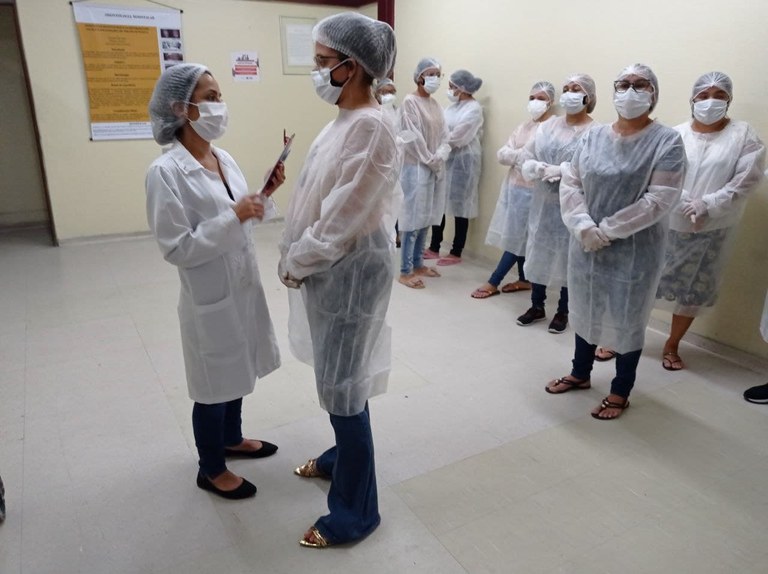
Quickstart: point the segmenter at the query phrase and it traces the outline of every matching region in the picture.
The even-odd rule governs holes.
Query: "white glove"
[[[451,147],[447,144],[442,144],[436,149],[435,156],[439,158],[443,161],[446,161],[450,155],[451,151]]]
[[[562,171],[560,165],[548,165],[544,169],[541,178],[545,181],[551,183],[557,182],[561,179]]]
[[[526,160],[523,164],[521,171],[524,178],[528,181],[532,181],[536,179],[541,179],[548,164],[534,160]]]
[[[689,217],[692,223],[696,223],[696,220],[706,215],[708,211],[706,203],[700,199],[697,199],[683,203],[682,208],[684,216]]]
[[[295,289],[299,289],[303,281],[292,276],[287,271],[283,274],[279,274],[280,280],[286,287]]]
[[[599,227],[595,225],[582,231],[580,239],[585,252],[594,252],[610,245],[610,241],[607,236]]]
[[[435,153],[431,158],[427,165],[438,178],[440,177],[444,169],[445,161]]]

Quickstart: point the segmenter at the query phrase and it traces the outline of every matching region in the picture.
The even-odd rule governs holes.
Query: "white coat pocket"
[[[238,357],[243,351],[245,338],[243,327],[232,296],[228,296],[213,304],[193,306],[194,322],[198,338],[200,353],[204,356],[217,356],[222,359]]]

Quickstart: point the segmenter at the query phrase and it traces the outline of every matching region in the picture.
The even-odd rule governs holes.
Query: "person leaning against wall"
[[[533,185],[522,177],[523,150],[526,144],[532,140],[540,123],[547,121],[554,116],[554,102],[555,90],[554,85],[546,81],[539,81],[534,84],[530,90],[527,108],[531,119],[517,126],[504,146],[497,151],[498,163],[509,167],[507,175],[503,181],[497,203],[486,237],[485,243],[505,250],[496,267],[486,283],[471,293],[472,298],[483,299],[499,294],[530,290],[531,286],[525,276],[524,269],[528,222]],[[505,284],[499,291],[499,286],[504,278],[516,264],[518,268],[518,280]]]
[[[150,165],[146,177],[148,223],[166,260],[177,267],[181,284],[178,308],[182,344],[189,395],[194,402],[192,422],[199,458],[198,487],[230,500],[255,496],[256,486],[228,470],[224,458],[238,456],[261,458],[274,454],[278,447],[268,442],[243,438],[241,428],[242,398],[254,390],[255,382],[281,366],[279,353],[256,260],[252,234],[254,222],[275,210],[270,194],[285,181],[282,165],[274,172],[263,197],[251,195],[241,170],[229,154],[210,143],[225,133],[229,115],[217,82],[207,67],[197,64],[180,64],[167,69],[157,81],[149,106],[154,138],[161,145],[171,144],[170,148]]]
[[[372,95],[372,81],[386,77],[394,65],[396,49],[394,32],[389,25],[350,11],[322,19],[313,29],[316,69],[311,73],[318,97],[338,108],[338,116],[322,130],[311,145],[288,208],[280,252],[279,277],[289,289],[291,349],[300,360],[313,366],[320,406],[328,412],[335,436],[335,445],[293,471],[302,478],[329,478],[328,514],[318,518],[298,542],[304,547],[319,548],[358,540],[370,534],[380,523],[375,470],[374,449],[368,399],[385,391],[391,363],[391,333],[386,318],[394,276],[392,264],[395,214],[400,197],[396,184],[401,160],[394,126]]]
[[[659,83],[649,66],[634,64],[624,69],[614,83],[614,103],[618,116],[614,123],[595,127],[580,141],[569,164],[565,166],[560,190],[562,217],[571,234],[568,264],[568,276],[572,324],[576,334],[571,374],[548,382],[545,389],[548,393],[558,394],[591,388],[590,376],[598,343],[616,350],[616,374],[611,383],[610,394],[591,412],[594,419],[605,420],[619,418],[628,406],[644,341],[646,326],[651,312],[662,267],[668,226],[668,215],[679,199],[685,174],[686,160],[683,142],[678,132],[651,119],[650,114],[658,103]]]
[[[670,228],[663,272],[656,296],[665,306],[671,302],[674,306],[670,334],[663,348],[662,367],[672,372],[685,367],[678,351],[679,343],[698,315],[715,304],[738,225],[749,197],[762,180],[766,154],[765,146],[753,128],[747,123],[729,118],[727,113],[733,98],[733,85],[729,76],[720,72],[711,72],[701,76],[695,81],[690,102],[693,119],[674,128],[682,135],[689,164],[680,203],[670,214]]]
[[[455,226],[453,245],[448,256],[440,258],[440,250],[446,218],[443,214],[440,225],[433,225],[430,246],[424,254],[425,259],[437,259],[437,266],[453,265],[460,263],[468,232],[469,220],[478,216],[478,189],[481,169],[482,151],[481,144],[483,120],[483,109],[474,96],[482,85],[482,80],[466,70],[457,70],[450,76],[447,96],[451,104],[444,112],[445,121],[448,132],[447,143],[451,149],[445,168],[446,190],[446,213],[454,216]]]

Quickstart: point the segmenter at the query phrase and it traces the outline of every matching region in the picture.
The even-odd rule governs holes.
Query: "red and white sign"
[[[248,52],[235,52],[231,54],[232,62],[232,75],[235,82],[259,82],[261,78],[260,71],[260,64],[257,52],[246,51]]]

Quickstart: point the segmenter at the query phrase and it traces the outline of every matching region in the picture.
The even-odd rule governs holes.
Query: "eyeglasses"
[[[614,87],[615,91],[621,93],[625,92],[631,88],[636,92],[645,91],[652,91],[653,87],[650,81],[644,79],[640,79],[633,82],[631,82],[624,80],[614,81]]]

